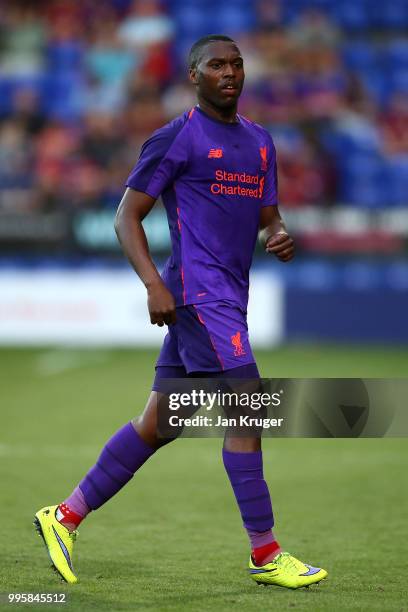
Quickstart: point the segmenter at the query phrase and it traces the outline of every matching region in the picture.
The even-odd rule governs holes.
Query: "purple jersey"
[[[231,300],[246,310],[248,300],[249,272],[258,232],[261,207],[277,204],[276,153],[271,137],[265,129],[239,115],[237,123],[226,123],[209,117],[198,106],[158,130],[143,145],[139,160],[128,178],[127,186],[156,198],[161,195],[167,213],[173,251],[162,273],[163,281],[174,296],[177,305],[196,304],[217,300]]]

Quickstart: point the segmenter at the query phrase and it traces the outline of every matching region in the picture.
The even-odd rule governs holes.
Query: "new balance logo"
[[[208,158],[210,158],[219,159],[223,157],[223,152],[221,148],[211,148],[209,151]]]
[[[245,352],[242,344],[240,331],[237,331],[236,335],[231,336],[231,342],[234,348],[234,356],[238,356],[237,357],[245,355]]]

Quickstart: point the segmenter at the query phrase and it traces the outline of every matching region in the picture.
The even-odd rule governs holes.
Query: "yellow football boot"
[[[38,533],[43,539],[54,570],[68,583],[76,583],[78,579],[73,570],[72,557],[73,545],[77,536],[77,531],[71,532],[56,519],[56,512],[58,505],[53,506],[44,507],[35,514],[34,525]]]
[[[294,589],[302,587],[307,587],[312,584],[316,584],[328,576],[327,570],[313,567],[298,560],[287,552],[282,552],[275,557],[271,562],[261,566],[256,566],[251,555],[249,563],[249,571],[251,576],[258,584],[267,585],[274,585]]]

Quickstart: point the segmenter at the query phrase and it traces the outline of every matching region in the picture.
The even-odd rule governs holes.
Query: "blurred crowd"
[[[187,82],[186,55],[193,40],[209,33],[224,33],[237,39],[244,56],[247,78],[239,112],[267,127],[274,138],[278,152],[280,201],[290,208],[310,204],[332,206],[339,203],[371,208],[406,205],[408,201],[408,0],[316,0],[226,0],[221,4],[212,0],[98,0],[2,0],[0,7],[0,211],[14,212],[98,209],[116,207],[123,192],[125,181],[138,156],[141,145],[152,131],[195,104],[194,92]]]

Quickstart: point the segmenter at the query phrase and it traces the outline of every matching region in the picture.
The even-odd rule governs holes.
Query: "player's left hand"
[[[291,260],[294,256],[294,242],[287,232],[279,231],[268,239],[266,243],[265,248],[266,252],[269,253],[275,254],[280,261],[287,262]]]

